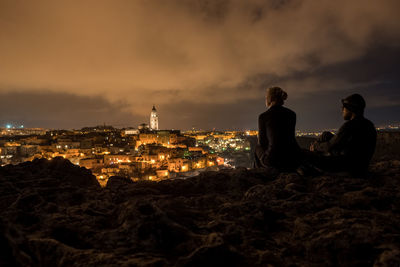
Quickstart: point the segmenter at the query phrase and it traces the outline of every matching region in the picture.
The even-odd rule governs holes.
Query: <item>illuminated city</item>
[[[53,130],[38,128],[15,127],[10,124],[1,129],[0,152],[1,165],[16,164],[38,158],[49,158],[62,157],[77,165],[90,169],[97,178],[101,185],[105,186],[110,176],[121,176],[134,180],[148,180],[157,181],[172,178],[183,178],[196,175],[201,171],[235,167],[236,164],[249,165],[251,161],[251,142],[255,140],[257,131],[228,131],[224,132],[210,131],[193,131],[182,132],[178,130],[158,130],[158,116],[154,105],[150,117],[150,125],[142,124],[136,128],[119,129],[109,126],[86,127],[79,130]]]

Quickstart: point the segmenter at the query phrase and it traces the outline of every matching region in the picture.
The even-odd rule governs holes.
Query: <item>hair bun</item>
[[[288,96],[286,92],[282,90],[281,92],[281,96],[282,100],[286,100]]]
[[[288,96],[286,92],[284,91],[279,87],[271,87],[267,89],[267,93],[269,96],[271,101],[275,101],[278,103],[283,104],[283,103],[287,98]]]

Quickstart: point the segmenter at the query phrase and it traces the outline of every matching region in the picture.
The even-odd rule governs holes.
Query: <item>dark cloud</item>
[[[114,0],[53,1],[49,0],[0,1],[0,91],[7,95],[14,88],[32,88],[19,92],[28,95],[47,88],[55,94],[65,93],[86,98],[101,96],[111,104],[123,101],[127,106],[122,109],[146,119],[153,103],[164,108],[165,114],[177,117],[171,110],[177,111],[171,103],[180,103],[177,107],[192,107],[202,115],[193,114],[201,128],[214,127],[228,128],[229,114],[235,114],[239,117],[248,116],[247,120],[238,120],[245,129],[257,113],[253,108],[255,103],[263,103],[264,88],[273,85],[280,85],[288,91],[290,96],[288,104],[297,109],[299,114],[307,114],[299,119],[299,125],[317,128],[334,117],[318,118],[309,114],[322,114],[315,105],[306,105],[319,95],[322,107],[330,106],[323,96],[339,98],[359,89],[371,100],[372,106],[389,108],[397,105],[398,69],[400,38],[400,2],[396,0],[367,1],[361,0],[316,1],[312,0],[150,0],[142,1]],[[185,128],[190,122],[178,124],[172,119],[165,119],[165,127]],[[115,123],[124,124],[125,118],[112,117]],[[76,119],[79,125],[88,121]],[[66,120],[64,128],[72,124]],[[231,127],[240,125],[233,121]],[[40,117],[30,118],[37,121]]]
[[[263,101],[247,99],[249,100],[239,101],[231,103],[221,104],[207,103],[185,102],[179,101],[161,105],[158,109],[161,129],[166,125],[170,128],[180,129],[178,128],[190,129],[194,128],[198,130],[201,129],[234,130],[255,129],[257,126],[257,116],[264,108]]]
[[[98,96],[89,97],[85,96],[81,96],[65,93],[55,93],[47,91],[42,91],[38,92],[22,92],[0,93],[0,124],[2,128],[7,124],[11,123],[18,126],[22,124],[28,127],[69,128],[80,128],[86,126],[94,126],[103,124],[120,126],[135,126],[146,118],[133,114],[127,110],[126,103],[121,102],[117,103],[112,103],[102,97]]]

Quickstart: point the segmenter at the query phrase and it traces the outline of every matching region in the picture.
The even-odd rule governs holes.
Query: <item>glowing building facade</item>
[[[150,129],[153,130],[157,130],[159,129],[158,124],[158,118],[157,111],[154,105],[153,106],[150,117]]]

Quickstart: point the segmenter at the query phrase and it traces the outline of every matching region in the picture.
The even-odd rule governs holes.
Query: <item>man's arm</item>
[[[328,142],[328,152],[332,154],[337,155],[341,154],[345,150],[347,141],[348,141],[349,135],[348,123],[345,123],[339,130],[337,134]]]
[[[318,139],[312,143],[309,150],[315,152],[328,153],[329,145],[330,145],[329,142],[334,136],[331,132],[325,131],[324,131]]]

